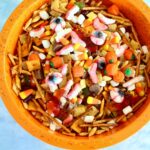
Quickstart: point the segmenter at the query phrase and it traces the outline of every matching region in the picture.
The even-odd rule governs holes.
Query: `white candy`
[[[64,89],[65,89],[65,93],[64,96],[66,96],[70,90],[74,82],[72,81],[74,80],[71,80],[67,81],[67,83]]]
[[[135,88],[135,84],[128,86],[128,91],[131,91],[135,90],[136,86]]]
[[[46,11],[42,10],[42,12],[41,10],[39,14],[41,18],[41,19],[45,20],[49,19],[50,16],[49,15]]]
[[[72,19],[76,13],[80,11],[80,8],[76,5],[68,11],[66,17],[67,20],[72,20]]]
[[[118,47],[116,45],[112,45],[112,46],[115,50],[115,52],[117,56],[117,57],[121,57],[124,53],[125,51],[128,47],[129,46],[125,44],[123,45],[122,45]]]
[[[53,131],[59,130],[61,127],[59,126],[54,122],[50,122],[50,129]],[[60,119],[56,118],[55,118],[61,125],[62,123],[62,121]]]
[[[131,106],[128,106],[126,107],[122,110],[125,115],[126,115],[132,112],[132,110],[133,110]]]
[[[68,99],[70,100],[77,97],[78,95],[81,91],[81,89],[80,84],[76,84],[67,96]]]
[[[46,28],[42,27],[38,30],[31,30],[29,34],[31,35],[29,36],[35,38],[36,37],[40,38],[43,33],[44,33],[45,29]]]
[[[131,85],[144,80],[144,77],[141,75],[138,76],[128,81],[123,84],[123,87],[129,87]]]
[[[80,10],[80,9],[76,4],[73,8],[72,10],[71,8],[71,12],[73,15],[79,12]]]
[[[113,24],[117,21],[116,20],[105,17],[103,14],[99,13],[98,16],[101,21],[107,25],[112,24]]]
[[[106,81],[101,81],[99,84],[99,86],[104,87],[106,86]]]
[[[45,49],[48,49],[50,46],[50,41],[48,40],[42,40],[42,44]]]
[[[124,97],[118,96],[117,97],[113,99],[116,103],[122,103],[124,99]]]
[[[48,82],[48,85],[51,92],[55,92],[58,88],[58,86],[57,85],[50,82]]]
[[[143,53],[146,54],[149,52],[148,49],[148,47],[146,46],[142,46]]]
[[[39,56],[41,60],[45,60],[46,58],[46,57],[43,53],[39,53]]]
[[[77,23],[78,21],[78,17],[77,16],[73,16],[71,20],[73,23]]]
[[[71,28],[67,28],[58,32],[57,33],[56,37],[55,38],[57,42],[60,42],[60,39],[71,32],[73,30]]]
[[[67,101],[65,97],[61,97],[60,100],[61,104],[61,108],[63,108]]]
[[[93,122],[94,118],[94,116],[85,116],[83,120],[85,121],[83,122],[89,123]]]
[[[120,30],[124,35],[126,33],[126,29],[123,27],[121,27]]]
[[[115,80],[111,80],[110,83],[113,87],[115,87],[119,85],[119,83],[114,81]]]
[[[82,25],[85,20],[85,19],[84,15],[80,14],[77,21],[78,23],[78,24]]]

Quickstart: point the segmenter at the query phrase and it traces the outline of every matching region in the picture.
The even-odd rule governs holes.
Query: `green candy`
[[[105,69],[104,71],[104,75],[107,75],[107,71]]]
[[[75,2],[75,6],[76,5],[81,9],[85,7],[85,4],[82,2]]]
[[[108,61],[110,62],[108,63],[114,63],[114,60],[112,59]]]
[[[125,74],[126,76],[130,76],[132,74],[132,70],[129,68],[128,67],[125,71]]]
[[[54,68],[54,64],[55,63],[51,62],[49,63],[50,67]]]

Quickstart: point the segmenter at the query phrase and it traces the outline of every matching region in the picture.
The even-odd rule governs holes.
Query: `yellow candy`
[[[138,82],[137,84],[136,82],[136,87],[143,87],[142,82]]]
[[[80,44],[78,43],[77,43],[73,46],[75,50],[78,50],[80,48]]]
[[[51,31],[46,31],[45,34],[46,35],[48,36],[51,35]]]
[[[120,42],[120,38],[118,36],[114,38],[113,38],[111,42],[115,44],[118,44]]]
[[[93,21],[97,16],[94,12],[89,12],[91,13],[87,14],[87,16],[89,19],[89,20]]]
[[[89,34],[94,31],[94,27],[92,26],[89,26],[85,27],[85,31],[88,35]]]
[[[105,44],[103,47],[104,50],[108,50],[110,46],[108,45],[110,44]]]
[[[130,94],[133,96],[135,96],[135,92],[134,91],[130,91]]]
[[[29,89],[24,91],[23,91],[19,93],[19,95],[21,99],[25,99],[29,96],[34,92],[33,89]]]
[[[83,61],[81,61],[79,65],[79,66],[83,67],[85,62]]]
[[[87,88],[86,87],[86,83],[85,79],[81,79],[80,81],[80,85],[81,89]]]
[[[86,51],[84,54],[84,60],[87,60],[88,59],[88,55]]]
[[[141,96],[141,97],[145,95],[145,91],[141,91],[140,93],[139,91],[139,96]]]
[[[87,98],[87,103],[90,104],[101,104],[101,101],[100,100],[90,96]]]
[[[79,65],[80,63],[80,61],[76,61],[74,65],[75,66]]]

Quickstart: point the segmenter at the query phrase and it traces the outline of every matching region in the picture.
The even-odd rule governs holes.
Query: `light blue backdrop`
[[[0,101],[0,150],[48,150],[60,150],[60,149],[49,145],[42,142],[32,136],[21,128],[14,120],[10,115],[4,106],[1,100]],[[150,123],[149,123],[144,127],[137,133],[128,139],[118,144],[108,148],[104,149],[105,150],[150,150]],[[22,0],[0,0],[0,30],[1,30],[7,18],[14,9],[21,1]],[[149,5],[150,5],[150,0],[145,0]]]

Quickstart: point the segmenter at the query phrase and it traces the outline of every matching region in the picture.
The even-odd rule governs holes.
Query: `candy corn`
[[[101,104],[101,101],[100,100],[90,96],[87,98],[87,104]]]

